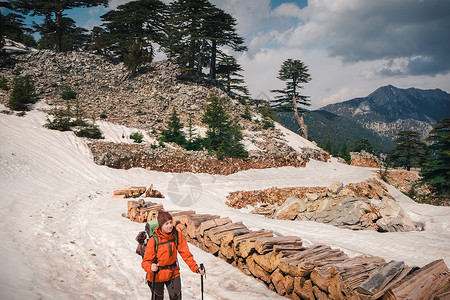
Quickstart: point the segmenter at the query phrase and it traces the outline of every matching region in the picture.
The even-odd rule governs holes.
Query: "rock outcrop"
[[[269,218],[288,220],[313,221],[329,224],[342,228],[357,230],[369,229],[382,232],[389,231],[403,231],[422,230],[424,225],[413,222],[389,194],[385,185],[375,179],[370,179],[364,182],[356,184],[352,183],[345,186],[340,182],[334,182],[330,187],[298,188],[287,188],[281,189],[273,188],[262,191],[251,191],[230,193],[228,205],[234,207],[243,207],[249,204],[255,207],[252,213],[264,215]]]
[[[362,167],[380,168],[380,160],[374,155],[367,152],[363,150],[364,151],[358,152],[351,152],[351,165]]]

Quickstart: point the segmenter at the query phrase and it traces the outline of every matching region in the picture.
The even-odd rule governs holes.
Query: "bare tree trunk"
[[[215,80],[216,78],[216,59],[217,45],[217,41],[214,39],[212,39],[212,47],[211,54],[210,73],[210,79]]]
[[[62,50],[62,42],[61,44],[62,36],[62,12],[63,10],[62,9],[55,12],[55,22],[56,26],[55,39],[54,49],[56,53],[60,53]]]
[[[294,112],[294,116],[299,126],[300,131],[300,135],[306,139],[308,139],[308,135],[306,123],[305,125],[304,120],[303,116],[300,117],[298,114],[297,104],[295,96],[295,92],[293,95]]]

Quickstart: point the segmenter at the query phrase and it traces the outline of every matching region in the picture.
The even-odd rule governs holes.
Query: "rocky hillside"
[[[142,67],[135,76],[131,76],[123,64],[113,64],[101,56],[85,52],[69,52],[57,54],[50,51],[39,51],[26,54],[12,54],[0,65],[0,75],[10,82],[17,75],[30,75],[34,80],[38,98],[51,106],[49,112],[55,107],[66,107],[67,101],[61,99],[61,93],[66,85],[76,91],[79,105],[87,118],[99,120],[100,116],[106,121],[144,131],[149,136],[154,139],[160,138],[162,129],[167,128],[167,121],[174,106],[186,127],[190,115],[199,135],[206,130],[201,122],[202,115],[212,93],[222,98],[229,113],[243,129],[244,143],[250,155],[250,159],[272,159],[273,165],[262,164],[261,167],[267,167],[285,165],[303,165],[309,158],[324,159],[328,157],[322,150],[306,140],[299,146],[290,145],[285,129],[278,126],[273,129],[263,129],[260,121],[261,117],[256,111],[251,111],[252,121],[242,118],[245,108],[238,100],[231,98],[218,87],[204,80],[193,82],[180,80],[180,71],[176,65],[167,60],[152,63]],[[92,141],[91,146],[96,161],[110,166],[128,168],[136,165],[139,159],[139,166],[155,169],[155,164],[147,162],[152,156],[161,156],[155,152],[161,151],[149,145],[134,145],[128,146]],[[202,160],[209,154],[194,155],[172,144],[169,148],[175,148],[184,155]],[[0,102],[4,104],[8,103],[8,92],[4,91],[0,95]],[[162,151],[171,157],[173,151]],[[178,171],[191,171],[192,167],[185,169]],[[229,165],[223,172],[228,173]],[[246,167],[230,168],[238,170]],[[196,169],[204,169],[201,165]],[[73,101],[71,107],[76,106]]]
[[[422,90],[414,88],[404,89],[397,88],[391,85],[381,87],[366,97],[358,98],[339,103],[328,105],[320,109],[337,115],[346,117],[354,120],[365,127],[374,131],[384,137],[394,138],[399,130],[412,130],[420,132],[423,136],[427,136],[429,131],[437,121],[450,116],[450,94],[439,89],[429,90]]]

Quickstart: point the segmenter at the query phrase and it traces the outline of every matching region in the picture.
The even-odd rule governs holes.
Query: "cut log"
[[[265,254],[272,251],[275,245],[281,246],[282,245],[289,245],[294,248],[294,245],[298,247],[302,246],[302,242],[301,238],[293,236],[287,236],[285,237],[259,237],[256,239],[255,246],[255,250],[260,254]]]
[[[260,230],[258,231],[253,231],[243,235],[235,236],[233,240],[233,245],[236,255],[245,258],[254,251],[254,247],[255,243],[257,237],[269,237],[273,236],[273,232],[271,231]]]
[[[221,244],[231,244],[236,236],[238,236],[250,233],[251,232],[248,228],[244,227],[246,228],[231,230],[226,232],[220,235]]]
[[[379,268],[386,264],[385,260],[379,257],[363,255],[348,259],[340,263],[337,263],[332,266],[332,272],[329,281],[330,283],[328,287],[330,298],[338,300],[345,300],[349,298],[354,294],[354,290],[360,285],[367,280],[372,273]]]
[[[271,273],[278,267],[280,260],[281,256],[278,254],[274,252],[270,252],[264,255],[260,255],[256,253],[253,254],[253,260],[266,271],[270,273]]]
[[[273,251],[278,252],[290,253],[288,254],[291,255],[292,255],[296,253],[297,252],[306,250],[306,248],[297,244],[278,244],[273,246]]]
[[[234,223],[230,223],[225,225],[215,227],[205,232],[205,236],[206,234],[211,240],[217,244],[221,244],[221,239],[227,231],[233,230],[237,230],[248,229],[242,222],[238,222]]]
[[[385,265],[372,274],[362,285],[357,288],[357,291],[361,294],[372,295],[381,290],[392,280],[399,274],[403,271],[404,267],[404,262],[400,261],[399,262],[391,261]]]
[[[126,195],[126,198],[136,198],[142,195],[146,191],[146,187],[129,187],[131,188],[126,188],[123,190],[125,195]]]
[[[312,280],[307,280],[303,277],[294,277],[294,292],[298,295],[303,299],[309,299],[313,300],[315,299],[313,291],[313,285],[311,281]]]
[[[270,274],[267,272],[261,267],[253,260],[252,256],[248,256],[246,260],[246,263],[249,270],[254,276],[262,280],[267,284],[269,284],[271,280]]]
[[[283,257],[280,261],[279,267],[285,274],[289,274],[293,276],[306,276],[310,274],[315,267],[326,265],[328,264],[341,262],[349,258],[341,251],[335,248],[334,250],[327,246],[321,245],[317,245],[300,252],[291,256]]]
[[[392,299],[414,299],[421,300],[432,299],[436,296],[444,292],[449,288],[450,276],[449,270],[444,261],[441,259],[432,262],[408,275],[400,281],[391,289],[390,289],[384,294],[383,299],[391,300]]]
[[[186,225],[187,236],[188,235],[192,238],[196,237],[196,230],[199,225],[207,220],[216,219],[220,217],[216,215],[202,214],[196,214],[194,215],[189,215],[181,216],[179,220],[180,220],[181,223]]]
[[[284,277],[278,268],[270,276],[272,284],[273,284],[276,292],[280,295],[284,296],[286,293],[286,289],[283,281]]]
[[[327,294],[320,289],[316,286],[313,286],[313,293],[315,297],[315,299],[320,300],[330,300],[330,299]]]
[[[247,265],[246,264],[244,259],[240,258],[238,258],[237,261],[237,268],[238,268],[245,274],[249,276],[250,274],[251,276],[251,272],[249,270]]]
[[[232,220],[228,217],[224,218],[221,218],[209,220],[201,223],[198,230],[199,234],[202,236],[204,235],[204,231],[208,230],[214,227],[221,226],[232,222]]]
[[[235,260],[236,256],[233,247],[230,246],[230,245],[223,243],[222,243],[219,248],[221,249],[219,250],[222,254],[223,255],[229,260]]]
[[[328,292],[328,288],[330,284],[330,280],[332,272],[332,267],[328,265],[326,266],[316,268],[311,272],[310,277],[312,282],[322,290],[326,292]]]
[[[203,241],[205,245],[209,250],[208,252],[214,255],[217,255],[220,249],[220,246],[212,242],[209,238],[210,237],[205,236],[204,238],[203,236]]]
[[[436,300],[450,300],[450,291],[448,292],[446,292],[438,295],[433,299]]]
[[[293,277],[289,275],[285,275],[283,279],[283,283],[286,290],[286,294],[292,294],[294,287],[294,277]]]

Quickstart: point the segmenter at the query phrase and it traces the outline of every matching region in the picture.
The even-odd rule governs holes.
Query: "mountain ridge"
[[[360,97],[337,103],[327,105],[319,109],[345,117],[353,120],[367,128],[375,131],[381,136],[394,139],[398,131],[403,130],[411,130],[418,131],[423,137],[427,136],[429,131],[437,121],[449,116],[450,114],[450,94],[440,89],[434,89],[424,90],[412,87],[407,89],[398,88],[392,85],[387,85],[377,89],[366,97]]]

